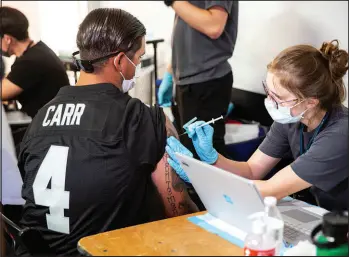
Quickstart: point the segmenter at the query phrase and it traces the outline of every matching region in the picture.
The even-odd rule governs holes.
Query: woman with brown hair
[[[265,105],[274,122],[264,141],[247,162],[238,162],[227,159],[221,155],[213,148],[212,143],[213,128],[209,126],[198,127],[203,121],[195,122],[189,129],[189,135],[201,160],[205,162],[244,177],[254,180],[262,196],[274,196],[280,199],[289,195],[311,187],[317,191],[322,207],[329,209],[348,208],[347,196],[348,188],[348,109],[342,105],[345,98],[345,87],[343,79],[348,69],[348,53],[340,48],[337,40],[323,43],[320,49],[308,45],[298,45],[285,49],[267,66],[268,72],[263,86],[266,92]],[[168,141],[167,150],[171,158],[170,163],[182,178],[187,178],[174,153],[180,149],[184,149],[177,140],[171,137]],[[261,181],[287,153],[292,153],[295,161],[279,171],[268,180]]]

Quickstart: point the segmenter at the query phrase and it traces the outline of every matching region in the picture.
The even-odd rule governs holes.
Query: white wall
[[[239,28],[237,42],[233,57],[230,61],[234,71],[234,87],[250,91],[262,93],[261,81],[264,77],[266,73],[266,66],[281,50],[292,45],[299,44],[310,44],[320,48],[323,41],[329,41],[333,39],[338,39],[340,43],[340,47],[348,50],[348,1],[285,1],[264,1],[260,2],[254,1],[240,1],[239,20]]]

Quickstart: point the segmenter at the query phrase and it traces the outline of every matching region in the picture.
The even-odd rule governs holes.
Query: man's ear
[[[116,69],[120,72],[122,72],[122,68],[121,63],[123,62],[121,62],[124,56],[124,53],[119,53],[116,57],[115,56],[113,60],[112,58],[113,62],[113,63]]]
[[[12,37],[10,35],[6,34],[4,34],[4,39],[7,44],[10,44],[12,41]]]

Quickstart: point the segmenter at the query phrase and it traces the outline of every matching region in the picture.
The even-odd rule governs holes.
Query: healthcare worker
[[[271,116],[275,121],[263,142],[247,162],[240,162],[229,160],[217,153],[212,144],[213,127],[207,126],[197,128],[203,121],[195,122],[189,129],[189,135],[201,160],[205,162],[254,181],[262,196],[274,196],[279,199],[308,188],[312,187],[315,191],[321,206],[328,209],[348,209],[348,109],[341,104],[345,98],[345,87],[343,79],[348,69],[348,54],[345,50],[339,49],[338,41],[334,40],[329,43],[325,42],[319,50],[309,45],[298,45],[285,49],[267,66],[268,70],[266,81],[262,83],[266,93],[265,106]],[[189,153],[175,138],[169,138],[167,150],[171,158],[170,163],[183,178],[187,179],[184,171],[180,166],[173,152]],[[294,162],[279,171],[268,180],[261,181],[271,170],[289,151],[294,156]]]
[[[168,0],[164,3],[175,11],[175,18],[172,36],[172,61],[168,68],[158,92],[159,105],[166,106],[171,105],[173,83],[176,85],[176,101],[178,109],[179,121],[177,121],[178,129],[182,129],[183,125],[196,116],[200,120],[207,120],[213,117],[225,116],[230,101],[233,82],[233,76],[232,69],[227,60],[232,57],[237,37],[238,25],[238,1],[174,1]],[[215,130],[212,143],[219,153],[227,157],[224,141],[225,129],[224,120],[219,120],[214,126]],[[181,137],[181,141],[189,150],[195,151],[190,139],[186,137]]]

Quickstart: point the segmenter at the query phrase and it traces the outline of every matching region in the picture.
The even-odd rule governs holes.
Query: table
[[[192,255],[201,256],[243,256],[243,250],[237,246],[214,234],[209,232],[190,222],[187,218],[191,216],[195,216],[207,213],[203,212],[158,221],[120,229],[82,238],[78,243],[78,250],[85,255],[100,256],[170,256],[188,256]]]
[[[28,125],[31,123],[32,119],[32,118],[25,113],[24,113],[20,111],[9,111],[11,112],[6,112],[6,114],[9,125]]]

